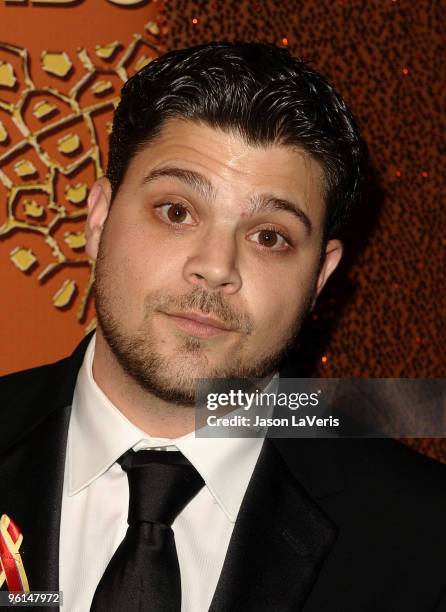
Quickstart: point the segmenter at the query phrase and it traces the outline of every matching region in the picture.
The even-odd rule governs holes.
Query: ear
[[[338,265],[342,257],[343,247],[341,240],[332,239],[327,242],[324,258],[319,273],[314,297],[311,309],[313,309],[318,296],[328,279]]]
[[[86,226],[86,252],[92,259],[96,260],[100,239],[105,221],[109,212],[111,200],[111,185],[107,178],[102,177],[93,184],[88,197],[88,214]]]

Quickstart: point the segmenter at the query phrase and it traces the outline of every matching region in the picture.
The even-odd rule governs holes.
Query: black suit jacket
[[[381,439],[270,439],[265,442],[241,507],[211,607],[211,612],[425,612],[446,610],[446,467],[412,451],[397,442]],[[86,338],[70,357],[57,363],[4,377],[0,384],[0,514],[7,513],[20,527],[24,537],[20,551],[32,590],[58,590],[58,556],[62,490],[67,433],[74,387],[89,338]]]

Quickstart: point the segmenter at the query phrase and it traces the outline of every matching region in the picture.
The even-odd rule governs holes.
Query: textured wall
[[[345,260],[325,290],[304,331],[295,362],[301,372],[327,376],[402,377],[444,377],[443,348],[446,338],[444,319],[446,302],[445,281],[446,213],[440,201],[443,194],[446,109],[445,86],[446,3],[435,0],[292,0],[249,2],[170,0],[148,3],[135,10],[119,9],[104,1],[100,6],[102,19],[89,19],[93,0],[65,8],[50,8],[31,3],[24,5],[0,4],[0,42],[29,50],[32,76],[40,89],[49,84],[62,92],[86,72],[76,54],[81,46],[106,70],[118,65],[135,32],[147,37],[162,50],[221,39],[263,40],[288,45],[294,54],[303,56],[334,82],[357,115],[370,149],[375,173],[366,197],[354,223]],[[84,321],[75,319],[88,284],[88,267],[71,266],[69,277],[57,273],[42,282],[39,275],[55,258],[48,244],[33,231],[10,231],[6,227],[7,209],[1,208],[0,225],[4,230],[0,244],[0,261],[3,291],[0,312],[1,368],[4,373],[63,356],[83,334],[94,313],[91,306]],[[44,75],[41,66],[43,51],[67,52],[76,66],[67,78]],[[0,87],[0,100],[9,103],[19,100],[25,86],[18,56],[1,47],[0,62],[11,62],[19,81],[12,88]],[[11,121],[5,106],[0,107],[0,119],[9,132],[9,139],[0,140],[0,172],[10,163],[9,151],[22,137]],[[11,251],[17,247],[34,249],[39,262],[24,273],[11,262]],[[79,285],[68,306],[55,309],[53,303],[63,282],[70,277]],[[84,213],[84,204],[66,204],[65,180],[81,181],[75,171],[58,181],[57,203],[70,213],[75,209]],[[73,259],[84,257],[83,248],[71,249],[64,232],[80,233],[78,224],[68,231],[65,217],[59,227],[58,242]],[[410,442],[440,459],[446,460],[444,445],[441,441]],[[29,225],[43,223],[18,199],[13,208]],[[97,47],[119,40],[122,44],[109,60],[98,57]],[[117,94],[120,85],[116,82],[114,91],[95,94],[102,104]],[[90,185],[96,174],[83,167],[85,184]],[[38,205],[48,206],[45,194],[32,194]],[[18,179],[11,166],[12,177],[26,187],[36,177]],[[0,196],[5,203],[9,188],[0,183]],[[160,25],[160,37],[156,29],[143,27],[152,22]],[[103,139],[100,144],[102,161],[107,147]],[[54,212],[45,210],[44,225]],[[132,58],[132,70],[141,58]],[[50,116],[45,125],[58,117]]]
[[[215,40],[261,40],[289,46],[291,52],[307,59],[333,82],[356,114],[370,149],[374,172],[367,195],[352,229],[350,246],[344,263],[329,284],[303,334],[296,363],[302,370],[331,377],[442,377],[445,373],[444,363],[446,296],[445,288],[446,208],[442,202],[445,180],[446,89],[445,84],[446,4],[437,0],[284,0],[278,2],[249,2],[167,0],[165,4],[165,47],[173,48]],[[442,440],[410,442],[439,458],[446,459]]]
[[[114,106],[118,103],[121,86],[136,70],[159,54],[159,29],[156,21],[160,11],[159,3],[135,7],[114,5],[105,0],[87,0],[62,6],[51,3],[5,3],[0,0],[0,346],[0,375],[55,360],[69,353],[94,323],[94,309],[91,297],[92,263],[86,255],[84,229],[88,189],[96,178],[101,176],[107,159],[107,142]]]

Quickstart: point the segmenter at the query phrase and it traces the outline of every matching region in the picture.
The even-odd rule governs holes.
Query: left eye
[[[169,202],[156,207],[161,210],[161,215],[163,219],[171,223],[178,224],[184,224],[183,222],[187,216],[191,217],[190,213],[186,207],[181,204]]]
[[[252,236],[259,236],[259,241],[258,239],[259,244],[265,248],[268,248],[272,250],[280,250],[284,247],[290,246],[290,244],[286,237],[279,232],[273,229],[263,229],[251,235]],[[276,249],[272,248],[278,246],[280,247]]]

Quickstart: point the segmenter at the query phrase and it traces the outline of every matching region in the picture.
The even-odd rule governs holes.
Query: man
[[[446,479],[444,467],[388,440],[207,439],[194,437],[194,403],[197,378],[277,378],[304,318],[342,257],[341,229],[358,197],[365,150],[353,118],[340,97],[321,76],[283,50],[264,44],[217,43],[168,53],[142,70],[125,85],[113,124],[107,177],[95,182],[89,197],[87,252],[96,262],[97,330],[65,361],[6,377],[2,384],[2,423],[0,473],[0,513],[11,519],[10,536],[17,543],[16,525],[22,535],[16,565],[9,568],[10,584],[25,572],[30,590],[63,591],[65,610],[78,612],[90,610],[279,611],[421,611],[446,609],[444,554],[446,547]],[[189,487],[184,499],[173,500]]]

